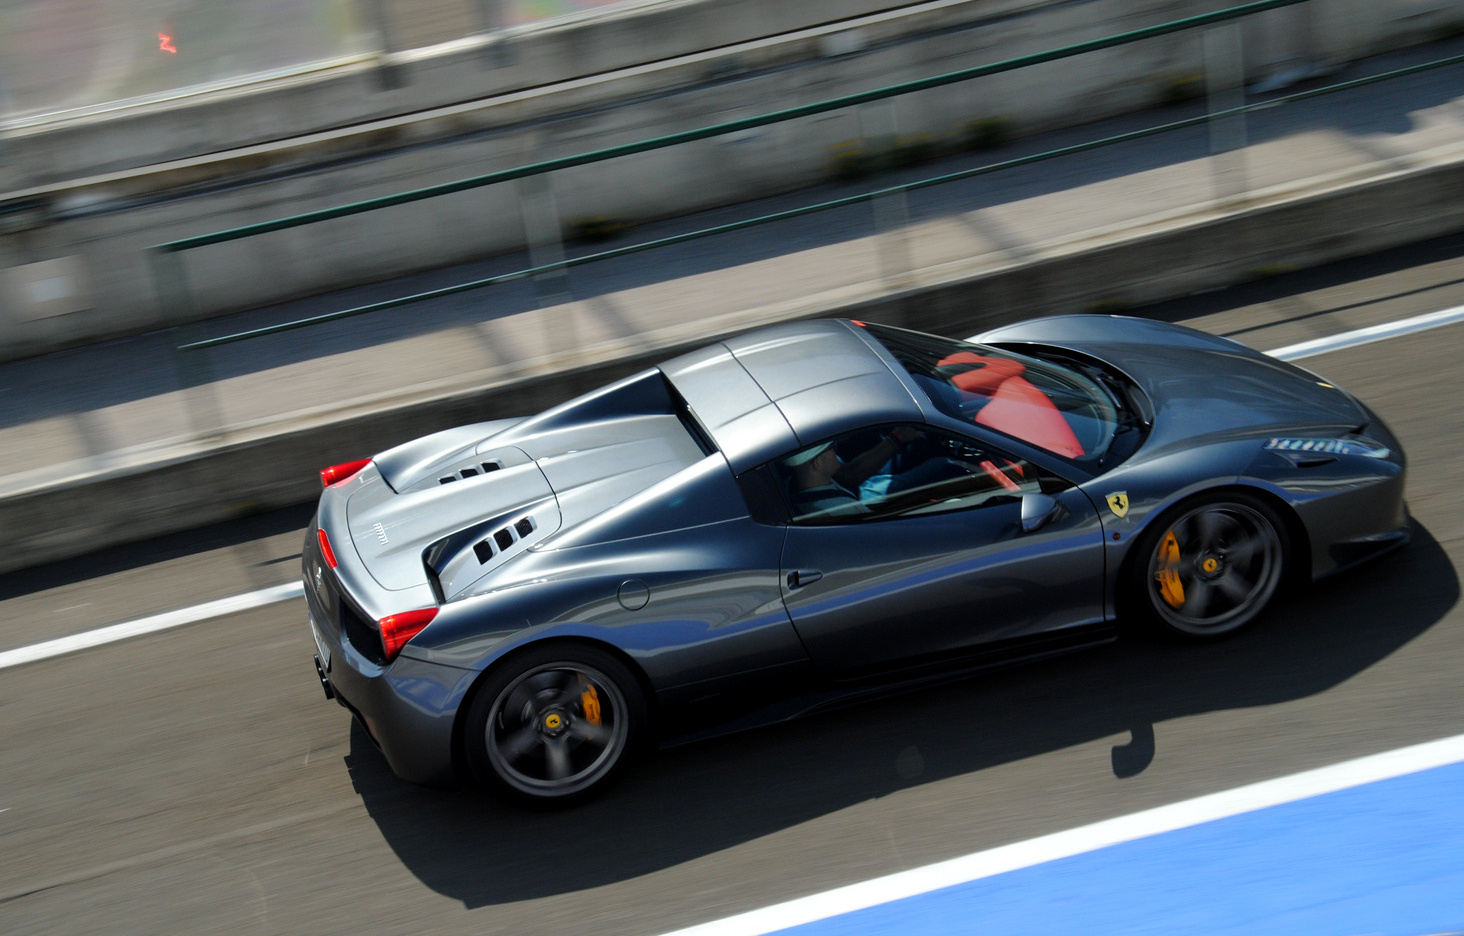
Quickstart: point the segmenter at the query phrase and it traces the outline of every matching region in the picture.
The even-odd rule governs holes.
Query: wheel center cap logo
[[[1110,509],[1117,517],[1121,518],[1125,516],[1129,507],[1129,500],[1126,492],[1119,491],[1107,495],[1106,501]]]
[[[550,713],[544,720],[545,727],[550,730],[557,730],[562,724],[562,719],[560,715],[556,713]]]
[[[1206,559],[1202,564],[1203,570],[1208,573],[1214,573],[1219,567],[1218,561],[1212,557]]]

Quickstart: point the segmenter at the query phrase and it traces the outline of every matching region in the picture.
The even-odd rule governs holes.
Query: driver
[[[795,512],[800,515],[814,513],[859,503],[859,496],[833,479],[842,466],[833,447],[833,442],[828,442],[788,457],[783,463],[792,470],[792,498]]]
[[[886,466],[903,446],[922,435],[917,429],[901,426],[882,434],[879,442],[846,463],[840,460],[832,442],[813,447],[785,459],[784,463],[792,472],[792,497],[795,510],[801,515],[843,507],[857,506],[864,510],[857,492],[863,483]]]

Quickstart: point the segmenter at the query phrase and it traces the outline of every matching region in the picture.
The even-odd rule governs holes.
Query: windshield
[[[865,330],[889,350],[940,411],[959,420],[984,426],[1090,468],[1100,465],[1121,421],[1116,399],[1095,380],[1075,369],[998,349],[884,326],[864,325]]]

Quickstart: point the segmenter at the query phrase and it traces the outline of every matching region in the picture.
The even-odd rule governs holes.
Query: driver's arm
[[[900,426],[882,434],[878,443],[841,466],[835,473],[834,477],[837,482],[852,490],[857,490],[862,483],[873,475],[893,457],[903,445],[920,437],[922,433],[912,427]]]

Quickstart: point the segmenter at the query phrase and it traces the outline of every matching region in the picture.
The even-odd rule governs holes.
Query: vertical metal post
[[[546,173],[527,177],[516,183],[531,268],[561,263],[565,258],[560,220],[550,175]],[[561,267],[534,275],[533,280],[540,309],[563,305],[572,301],[567,270]],[[568,337],[570,347],[577,346],[572,315],[568,320],[557,323],[545,316],[546,346],[553,352],[558,338]]]
[[[3,71],[0,71],[0,120],[3,120],[6,110],[6,95]],[[4,132],[0,130],[0,166],[4,165],[6,161],[6,141]]]
[[[376,43],[380,52],[387,53],[396,51],[391,32],[390,22],[386,6],[387,0],[358,0],[364,18],[374,34]]]
[[[880,276],[887,284],[896,284],[908,277],[912,266],[907,233],[909,217],[907,193],[903,189],[873,198],[871,206],[879,260]],[[895,99],[891,98],[860,107],[859,116],[861,141],[877,167],[892,168],[898,145],[898,118]],[[878,173],[876,179],[883,179],[885,185],[890,181],[888,173]]]
[[[511,50],[501,34],[502,29],[508,24],[505,7],[506,0],[475,0],[474,4],[480,31],[488,35],[490,39],[481,58],[481,64],[485,67],[500,67],[512,64]]]
[[[1244,153],[1247,142],[1245,114],[1214,117],[1217,113],[1243,106],[1245,102],[1245,74],[1241,24],[1237,19],[1206,29],[1202,37],[1206,79],[1209,139],[1216,200],[1223,200],[1243,195],[1247,188]]]
[[[202,338],[201,329],[196,321],[181,255],[175,251],[151,249],[149,258],[154,286],[160,309],[160,322],[168,328],[168,340],[172,343],[174,364],[190,426],[196,438],[206,438],[222,435],[223,428],[207,350],[179,351],[180,346]]]
[[[5,187],[4,183],[8,181],[5,177],[5,167],[9,156],[8,145],[4,131],[0,129],[0,188]],[[5,117],[7,98],[3,70],[0,70],[0,121]]]
[[[520,204],[531,267],[538,267],[561,263],[565,258],[560,220],[551,180],[548,173],[526,177],[518,183]],[[562,267],[534,275],[534,280],[541,306],[562,302],[571,299],[567,273]]]
[[[505,24],[504,0],[476,0],[475,5],[480,26],[483,32],[492,32],[502,28]]]
[[[1371,38],[1377,31],[1370,28],[1371,21],[1376,15],[1376,6],[1369,0],[1351,0],[1347,8],[1347,30],[1348,40],[1345,46],[1346,50],[1341,61],[1335,63],[1340,66],[1348,61],[1363,58],[1371,53]]]
[[[888,284],[896,285],[909,277],[912,265],[908,235],[909,222],[907,193],[903,189],[876,197],[872,202],[875,228],[879,246],[880,277]]]
[[[377,70],[379,82],[383,90],[391,90],[401,87],[403,82],[396,66],[389,63],[386,58],[393,52],[397,51],[395,39],[392,32],[387,4],[391,0],[358,0],[364,18],[375,35],[382,58]]]

